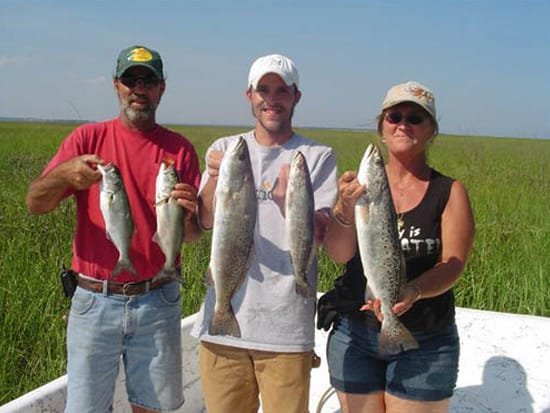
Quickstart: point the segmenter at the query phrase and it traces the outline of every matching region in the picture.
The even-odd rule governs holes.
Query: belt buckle
[[[137,284],[135,283],[124,283],[122,287],[122,293],[124,296],[131,297],[135,295],[136,294],[128,294],[129,289],[133,286]]]

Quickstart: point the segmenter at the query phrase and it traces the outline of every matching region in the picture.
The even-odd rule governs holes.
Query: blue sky
[[[454,134],[550,138],[550,109],[546,99],[550,94],[550,2],[542,0],[432,1],[303,0],[255,1],[115,1],[0,0],[0,117],[24,117],[99,120],[111,118],[119,112],[112,86],[114,63],[119,50],[133,44],[143,44],[159,51],[164,60],[167,77],[167,90],[158,112],[159,123],[252,125],[253,121],[244,93],[249,66],[256,57],[271,53],[282,53],[292,58],[298,67],[303,95],[295,113],[294,124],[300,126],[347,128],[372,127],[385,91],[394,84],[415,79],[431,87],[435,94],[441,132]]]

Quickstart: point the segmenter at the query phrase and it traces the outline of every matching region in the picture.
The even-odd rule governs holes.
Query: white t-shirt
[[[225,151],[231,142],[240,136],[244,137],[248,145],[257,192],[258,210],[252,261],[246,278],[230,300],[241,330],[241,338],[208,334],[208,326],[213,314],[215,296],[213,287],[208,287],[205,299],[191,334],[201,340],[235,347],[276,352],[299,352],[313,350],[315,328],[314,319],[316,304],[315,298],[306,298],[296,293],[294,276],[285,229],[284,218],[270,195],[282,165],[290,164],[294,150],[300,150],[306,159],[310,172],[315,202],[315,211],[333,207],[337,194],[337,172],[336,161],[332,148],[296,134],[281,146],[268,147],[259,145],[252,130],[244,134],[221,138],[215,141],[209,149]],[[308,274],[308,283],[316,292],[317,282],[317,260],[315,259]],[[202,189],[208,179],[208,174],[203,172],[200,189]]]

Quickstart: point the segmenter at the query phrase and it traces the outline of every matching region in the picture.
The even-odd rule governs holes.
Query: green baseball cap
[[[158,52],[156,51],[140,45],[134,45],[121,51],[118,57],[117,62],[115,75],[117,78],[121,77],[126,70],[132,67],[139,66],[147,67],[149,69],[160,79],[164,79],[163,70],[163,65],[162,60]]]

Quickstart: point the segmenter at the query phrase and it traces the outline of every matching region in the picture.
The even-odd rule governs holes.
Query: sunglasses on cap
[[[387,122],[391,124],[397,124],[403,121],[403,120],[407,123],[414,125],[418,125],[422,123],[427,117],[419,113],[412,113],[405,116],[399,111],[390,111],[386,112],[384,117]]]
[[[123,85],[129,88],[133,88],[140,82],[144,87],[148,89],[158,86],[161,80],[154,76],[150,75],[151,76],[122,76],[118,79]]]

